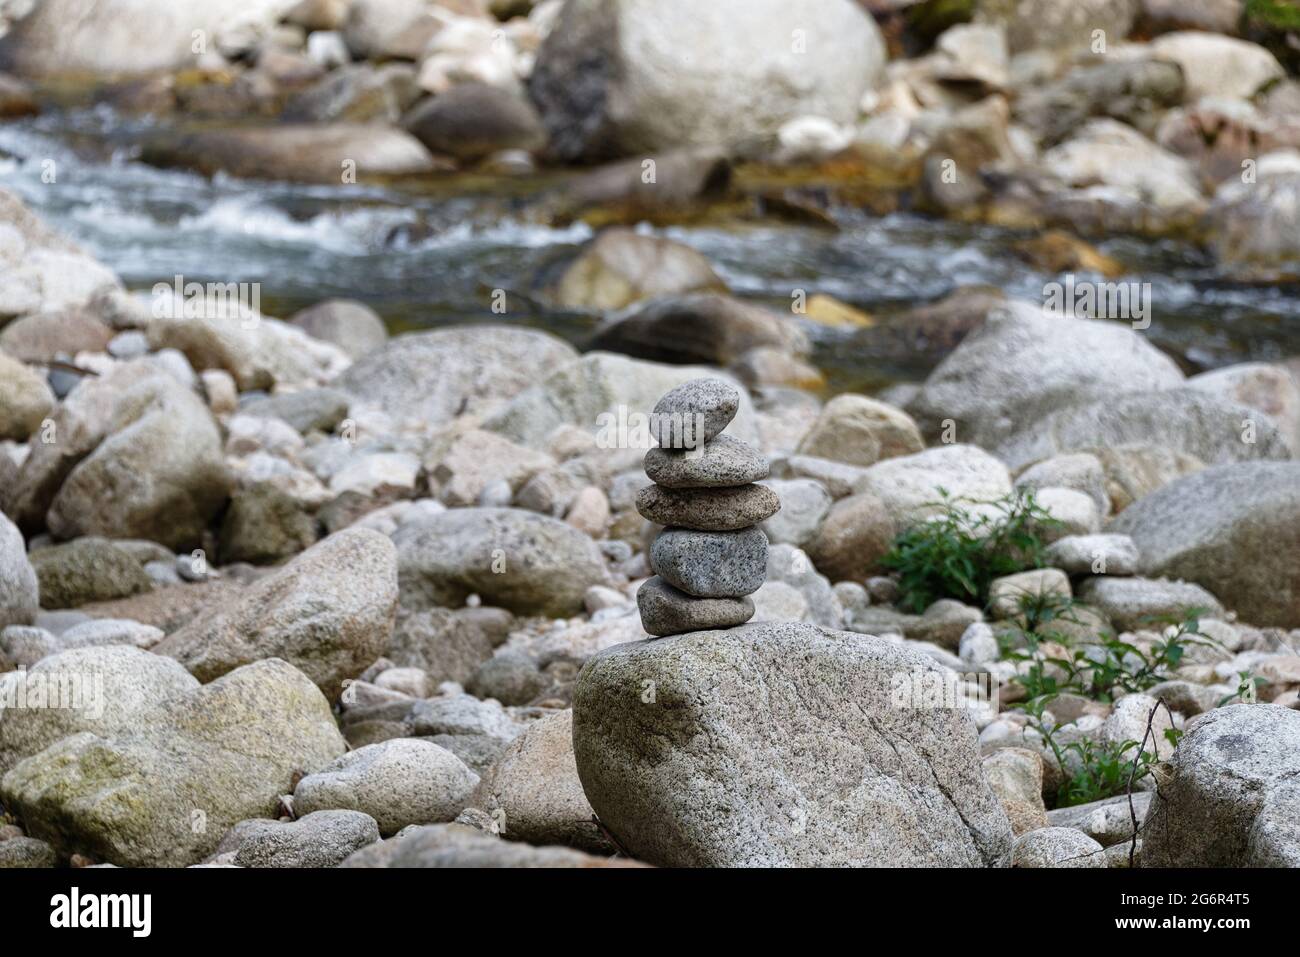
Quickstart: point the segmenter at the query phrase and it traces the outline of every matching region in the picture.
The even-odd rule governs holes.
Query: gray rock
[[[838,500],[829,510],[814,536],[807,542],[807,553],[819,570],[835,581],[861,580],[880,570],[880,562],[890,549],[898,530],[893,514],[884,501],[870,492],[861,492]]]
[[[885,403],[860,395],[844,393],[830,400],[822,410],[820,416],[798,446],[798,454],[866,467],[884,459],[921,452],[925,446],[915,422],[903,411]]]
[[[574,744],[578,770],[586,795],[603,824],[631,854],[652,864],[671,866],[978,866],[996,863],[1011,845],[1009,822],[981,773],[974,721],[964,709],[897,708],[891,701],[897,674],[942,674],[924,656],[876,639],[794,623],[774,623],[628,644],[593,657],[579,678],[574,701]],[[873,810],[887,805],[897,811],[883,817]]]
[[[301,434],[315,430],[331,432],[347,417],[350,401],[347,395],[335,389],[319,388],[278,394],[249,403],[241,407],[240,414],[261,417],[277,418],[289,424]]]
[[[12,668],[30,668],[39,661],[62,650],[61,644],[55,635],[43,628],[24,625],[10,625],[0,630],[0,661],[7,661]]]
[[[39,706],[0,708],[0,776],[19,762],[64,738],[83,732],[106,736],[131,729],[162,701],[198,687],[197,682],[175,662],[132,647],[102,647],[58,651],[30,664],[26,672],[10,672],[0,676],[1,699],[43,703]]]
[[[542,332],[512,327],[489,325],[451,328],[399,336],[359,359],[332,384],[358,402],[375,406],[399,418],[416,419],[427,426],[442,425],[463,414],[484,414],[529,388],[541,377],[571,361],[577,353],[561,340]]]
[[[1189,722],[1143,825],[1142,865],[1149,867],[1231,867],[1300,865],[1300,845],[1295,830],[1277,826],[1289,817],[1294,825],[1296,798],[1294,781],[1300,773],[1300,712],[1266,704],[1238,704],[1215,709]]]
[[[0,780],[0,801],[20,816],[31,835],[48,841],[63,853],[78,852],[120,866],[182,866],[204,860],[232,825],[253,817],[271,817],[296,772],[313,771],[342,753],[345,747],[325,698],[307,677],[283,661],[273,659],[248,665],[207,684],[164,697],[148,696],[153,709],[137,713],[129,726],[101,733],[85,732],[66,737],[13,767]],[[167,660],[129,648],[106,648],[64,653],[136,655],[163,663]]]
[[[827,628],[837,629],[843,626],[843,609],[828,579],[817,571],[812,562],[804,552],[790,545],[781,544],[769,546],[767,577],[769,581],[781,581],[798,589],[804,596],[808,604],[810,621]]]
[[[541,672],[534,661],[526,655],[504,650],[481,664],[465,686],[471,694],[481,698],[493,698],[508,706],[520,706],[529,704],[550,687],[551,680]]]
[[[688,295],[660,295],[630,313],[617,315],[597,330],[590,341],[590,348],[620,353],[651,361],[679,364],[697,363],[715,366],[731,366],[757,351],[770,351],[794,361],[811,350],[804,330],[771,310],[716,292],[695,292]],[[705,288],[722,284],[705,259],[691,250],[676,270],[687,274],[675,282]],[[640,258],[665,259],[664,253],[651,250]],[[617,283],[612,291],[622,295],[623,283]]]
[[[685,529],[667,528],[657,537],[651,547],[650,556],[652,569],[669,584],[693,596],[703,598],[738,598],[756,591],[766,578],[768,545],[766,537],[760,529],[754,528],[722,532],[704,532]]]
[[[26,868],[56,868],[59,863],[58,853],[50,844],[32,837],[20,836],[0,841],[0,870]]]
[[[294,808],[300,815],[322,810],[345,809],[361,811],[374,819],[383,834],[393,834],[407,825],[450,822],[467,804],[480,778],[451,752],[427,741],[399,738],[364,747],[349,753],[300,781],[294,791]]]
[[[312,546],[318,539],[317,519],[307,512],[302,502],[273,482],[255,482],[237,490],[232,497],[221,526],[218,555],[221,563],[245,562],[253,564],[275,563],[299,553]]]
[[[574,755],[572,711],[567,709],[537,720],[511,743],[483,777],[474,798],[475,805],[491,813],[502,837],[537,845],[563,845],[598,853],[611,853],[616,849],[600,830],[579,778]]]
[[[779,581],[767,581],[750,597],[756,610],[751,621],[757,623],[783,621],[802,621],[808,617],[808,602],[802,593],[793,586]]]
[[[335,867],[356,850],[380,840],[379,829],[374,819],[364,813],[348,810],[325,810],[311,813],[293,821],[263,820],[246,820],[235,825],[224,837],[213,853],[212,858],[225,859],[238,867],[291,868],[314,868]]]
[[[1273,790],[1257,816],[1251,830],[1247,852],[1248,859],[1256,866],[1296,868],[1300,863],[1300,786],[1294,780],[1281,784]]]
[[[555,617],[579,613],[586,590],[593,585],[609,583],[606,561],[591,538],[562,521],[519,509],[464,508],[452,510],[404,525],[396,534],[402,595],[413,603],[459,606],[471,592],[480,595],[484,602],[522,614],[548,614]]]
[[[333,344],[355,359],[383,346],[387,340],[387,331],[382,319],[370,307],[352,300],[333,299],[323,301],[294,314],[287,321],[314,338]]]
[[[1043,771],[1043,760],[1036,751],[1023,748],[1004,747],[983,758],[982,766],[991,788],[997,796],[1008,816],[1014,834],[1018,836],[1032,830],[1048,826],[1048,819],[1042,795]]]
[[[465,82],[420,103],[405,119],[403,125],[433,153],[451,156],[459,160],[473,162],[499,151],[508,149],[537,150],[545,145],[546,133],[536,112],[528,101],[516,93],[480,82]]]
[[[353,854],[339,866],[349,868],[483,868],[492,867],[515,868],[577,868],[638,866],[624,860],[610,860],[565,847],[537,847],[500,839],[471,826],[460,824],[444,824],[412,828],[403,835],[363,849]]]
[[[61,634],[58,640],[65,649],[118,645],[127,645],[147,650],[155,646],[165,636],[162,629],[128,619],[100,618],[73,626]]]
[[[397,601],[397,554],[390,540],[376,531],[359,528],[336,533],[306,551],[283,568],[250,586],[231,607],[197,618],[153,648],[156,653],[176,658],[199,679],[206,682],[239,667],[264,658],[282,658],[304,671],[332,701],[338,697],[345,679],[356,677],[385,651],[391,632]]]
[[[23,536],[4,513],[0,511],[0,629],[10,625],[26,625],[31,624],[38,609],[40,600],[38,577],[28,558]]]
[[[1143,574],[1185,578],[1205,586],[1252,624],[1300,627],[1300,584],[1295,573],[1300,564],[1300,462],[1257,462],[1219,465],[1176,480],[1127,508],[1112,524],[1110,530],[1132,536],[1140,553]]]
[[[732,598],[696,598],[681,591],[656,576],[649,579],[640,586],[637,593],[637,602],[643,626],[648,634],[662,636],[694,631],[727,628],[743,624],[755,615],[755,606],[750,597]]]
[[[1259,460],[1284,460],[1292,455],[1288,441],[1272,418],[1257,410],[1194,388],[1167,388],[1161,391],[1135,392],[1065,406],[1028,423],[1024,429],[991,447],[1000,459],[1014,468],[1060,453],[1134,445],[1162,445],[1178,453],[1211,464]],[[1254,429],[1253,441],[1244,441],[1248,427]]]
[[[662,448],[694,449],[719,435],[735,417],[740,405],[740,393],[732,384],[717,378],[701,378],[688,381],[668,391],[654,406],[650,431]]]
[[[1104,517],[1110,512],[1111,504],[1106,488],[1106,476],[1101,462],[1096,456],[1089,453],[1072,453],[1056,456],[1037,463],[1020,473],[1014,481],[1014,487],[1034,490],[1050,488],[1064,488],[1073,489],[1089,496],[1095,503],[1098,515]]]
[[[812,479],[793,479],[789,480],[772,479],[762,482],[777,493],[781,504],[780,511],[766,519],[761,526],[772,544],[786,543],[802,547],[815,537],[822,522],[831,508],[832,500],[830,495],[822,484]]]
[[[40,585],[41,603],[48,609],[73,608],[92,602],[113,600],[151,590],[153,583],[139,562],[128,552],[105,539],[91,536],[37,550],[29,556]]]
[[[597,160],[682,147],[752,148],[772,140],[784,122],[810,113],[849,124],[857,119],[859,99],[878,76],[886,60],[883,42],[870,16],[846,0],[831,3],[802,0],[722,0],[703,6],[687,0],[675,0],[651,6],[629,0],[574,4],[564,8],[540,51],[528,87],[549,131],[552,152],[559,161]],[[691,79],[695,67],[705,62],[712,65],[707,97]]]
[[[1102,845],[1077,829],[1070,827],[1044,827],[1026,833],[1017,838],[1011,850],[1010,863],[1013,868],[1107,868],[1107,864]]]
[[[113,407],[105,438],[67,473],[45,516],[50,532],[62,539],[91,535],[120,538],[145,538],[178,550],[197,543],[208,523],[226,499],[230,486],[217,426],[203,400],[168,377],[157,375],[125,391]]]
[[[643,517],[656,524],[708,531],[734,531],[756,525],[780,511],[780,501],[775,492],[763,485],[749,484],[731,488],[673,489],[652,485],[641,490],[637,496],[637,510]]]
[[[767,477],[769,470],[768,460],[760,452],[747,443],[723,434],[705,443],[701,450],[684,450],[652,448],[645,454],[644,464],[646,476],[660,486],[673,489],[686,489],[741,486]]]
[[[1096,400],[1113,401],[1119,394],[1145,389],[1172,388],[1184,379],[1174,363],[1136,332],[1115,322],[1068,318],[1023,302],[1009,302],[991,311],[982,327],[969,335],[936,367],[908,409],[928,436],[940,436],[947,420],[955,423],[956,439],[991,449],[1060,408]],[[1014,464],[1025,464],[1054,454],[1056,447],[1034,457],[1020,456]]]
[[[1121,631],[1150,628],[1153,622],[1168,618],[1180,618],[1195,610],[1201,610],[1201,617],[1222,618],[1225,612],[1220,602],[1210,593],[1196,584],[1161,579],[1097,577],[1084,580],[1077,589],[1077,597],[1087,604],[1095,606]]]
[[[995,457],[971,445],[956,444],[935,447],[916,454],[884,460],[863,470],[852,488],[855,493],[869,492],[880,500],[900,528],[942,511],[939,505],[942,489],[955,499],[964,499],[963,506],[969,508],[974,503],[999,499],[1011,492],[1011,481],[1006,466]]]
[[[395,665],[421,669],[433,685],[446,681],[466,683],[481,665],[492,657],[494,649],[505,641],[514,622],[514,617],[502,609],[480,606],[453,610],[444,608],[410,608],[399,604],[397,619],[386,655]]]
[[[1138,574],[1139,558],[1137,547],[1129,536],[1117,534],[1097,534],[1093,535],[1070,535],[1059,539],[1048,546],[1044,553],[1044,560],[1050,565],[1071,574],[1129,576]]]
[[[558,429],[574,426],[592,435],[599,450],[639,450],[643,453],[652,446],[658,417],[651,413],[655,403],[675,388],[695,380],[710,370],[694,366],[674,366],[642,361],[610,353],[590,352],[550,373],[518,396],[484,423],[482,427],[531,448],[548,450]],[[738,405],[730,426],[730,434],[744,441],[757,440],[756,420],[748,396],[736,389]],[[721,410],[712,413],[718,432],[727,424]],[[660,445],[686,447],[671,434]],[[683,422],[670,420],[664,423],[669,434]],[[721,379],[718,391],[734,388]],[[635,458],[619,468],[635,465]],[[705,440],[710,419],[706,417]]]
[[[1051,826],[1073,828],[1082,832],[1105,848],[1124,842],[1126,846],[1132,839],[1134,828],[1134,814],[1139,828],[1145,818],[1153,797],[1153,792],[1137,791],[1130,796],[1124,795],[1058,809],[1047,812],[1047,818]]]
[[[19,361],[0,351],[0,440],[10,439],[22,442],[28,439],[55,406],[55,398],[44,378]]]
[[[1069,600],[1072,596],[1069,580],[1063,571],[1055,568],[1043,568],[1030,570],[996,578],[990,583],[989,590],[990,611],[995,619],[1014,619],[1020,615],[1022,603],[1047,596],[1054,596],[1062,600]]]

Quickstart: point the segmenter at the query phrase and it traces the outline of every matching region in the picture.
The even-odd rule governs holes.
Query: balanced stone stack
[[[645,455],[645,471],[654,484],[639,491],[636,508],[646,519],[665,526],[652,544],[649,563],[655,575],[642,585],[637,596],[643,626],[650,635],[661,636],[737,626],[751,619],[756,609],[749,596],[765,582],[769,542],[757,524],[779,511],[779,498],[771,488],[753,483],[768,476],[768,461],[755,447],[722,433],[739,409],[740,395],[734,387],[718,378],[701,378],[672,389],[658,403],[651,418],[651,431],[660,444]]]

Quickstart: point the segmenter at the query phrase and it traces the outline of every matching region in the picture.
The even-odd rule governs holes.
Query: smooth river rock
[[[673,586],[693,596],[701,598],[738,598],[756,591],[766,578],[768,544],[766,536],[760,529],[750,528],[734,531],[710,532],[668,527],[657,537],[651,547],[650,559],[652,570]]]
[[[731,488],[689,489],[672,489],[655,486],[644,487],[637,495],[636,506],[641,515],[650,521],[662,525],[710,531],[727,531],[743,529],[755,525],[772,516],[780,509],[780,500],[775,492],[763,485],[750,484]]]
[[[755,606],[751,597],[731,598],[696,598],[683,592],[656,576],[643,583],[637,591],[637,602],[644,630],[651,635],[664,636],[686,632],[734,627],[750,620],[755,614]]]

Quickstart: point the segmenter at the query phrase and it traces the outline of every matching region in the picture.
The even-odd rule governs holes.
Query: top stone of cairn
[[[651,419],[651,431],[661,448],[695,449],[721,433],[736,415],[740,404],[740,393],[731,385],[719,378],[699,378],[684,383],[667,392],[654,407]]]

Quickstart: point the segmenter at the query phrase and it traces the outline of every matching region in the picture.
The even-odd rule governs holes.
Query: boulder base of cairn
[[[975,722],[963,708],[923,707],[924,699],[899,701],[898,682],[923,689],[944,673],[929,657],[881,639],[792,622],[758,624],[618,645],[592,658],[579,676],[574,695],[574,753],[583,789],[602,824],[635,859],[662,866],[983,866],[995,864],[1011,846],[1009,821],[982,773]]]
[[[696,630],[734,627],[751,619],[756,609],[747,596],[760,589],[766,577],[768,540],[758,524],[780,511],[780,499],[772,489],[754,483],[768,475],[768,462],[756,448],[721,433],[739,409],[740,395],[733,386],[717,378],[702,378],[685,383],[667,393],[655,406],[651,429],[661,445],[645,455],[646,473],[656,484],[640,490],[636,503],[641,516],[665,527],[651,546],[649,560],[656,577],[646,582],[637,594],[644,629],[652,635],[663,636]]]

